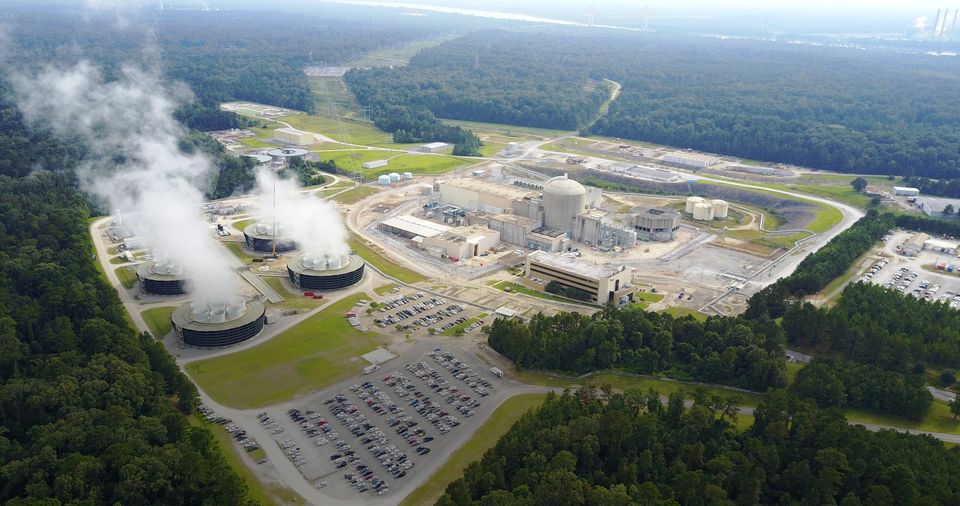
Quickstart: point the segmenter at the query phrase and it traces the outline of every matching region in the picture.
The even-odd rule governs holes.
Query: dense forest
[[[611,79],[623,85],[622,92],[606,114],[586,132],[641,140],[737,156],[847,172],[945,178],[960,178],[960,64],[955,59],[903,53],[877,48],[866,50],[790,44],[779,42],[655,34],[539,28],[536,33],[492,31],[476,33],[421,52],[407,68],[375,71],[366,79],[351,79],[351,87],[363,101],[424,106],[437,116],[562,129],[584,128],[593,120],[606,91],[602,86],[584,92],[585,83]]]
[[[782,390],[769,393],[756,409],[754,425],[741,434],[732,429],[735,410],[724,400],[697,394],[693,406],[685,408],[682,394],[673,394],[664,406],[656,392],[629,391],[613,394],[608,403],[589,398],[589,394],[550,396],[539,409],[523,416],[480,461],[469,464],[462,477],[449,485],[437,506],[631,505],[838,504],[844,506],[953,504],[960,501],[960,476],[954,471],[960,464],[960,453],[931,438],[911,436],[888,431],[873,433],[847,424],[841,416],[786,396]]]
[[[198,402],[196,388],[179,370],[163,346],[148,335],[139,335],[129,326],[115,290],[107,284],[90,259],[92,248],[87,228],[88,207],[69,171],[83,149],[36,131],[27,131],[15,109],[0,101],[0,150],[17,154],[0,167],[0,502],[7,504],[245,504],[245,484],[231,471],[208,430],[190,426],[182,412],[190,412]]]
[[[312,112],[315,104],[302,68],[311,61],[338,64],[378,48],[412,42],[438,33],[423,23],[382,19],[367,22],[238,11],[150,10],[124,12],[125,18],[121,23],[108,12],[32,9],[12,9],[8,21],[12,29],[10,35],[17,48],[9,54],[22,62],[48,61],[55,57],[65,59],[89,58],[107,67],[110,74],[133,58],[156,62],[169,78],[184,81],[196,98],[180,109],[178,119],[194,130],[218,130],[239,126],[237,115],[218,111],[219,101],[247,100]]]
[[[868,251],[897,223],[893,215],[870,210],[867,214],[848,229],[838,235],[817,251],[804,258],[792,274],[780,279],[751,296],[745,316],[749,318],[757,318],[763,316],[774,318],[781,316],[786,310],[786,305],[791,298],[799,298],[816,293],[833,280],[847,271],[856,259]]]
[[[817,308],[809,304],[793,304],[783,316],[782,325],[786,339],[790,344],[823,353],[839,354],[858,362],[876,365],[892,371],[909,371],[919,363],[940,364],[956,368],[960,366],[960,312],[943,303],[929,302],[869,283],[855,283],[848,286],[834,305],[829,308]]]
[[[704,324],[691,318],[679,318],[629,307],[623,309],[608,307],[593,315],[562,313],[552,316],[536,315],[528,321],[496,319],[489,329],[489,345],[521,367],[581,373],[598,370],[615,369],[644,374],[668,374],[677,378],[724,384],[761,391],[786,385],[783,334],[774,322],[757,320],[751,321],[740,318],[710,318]]]
[[[875,366],[830,358],[824,359],[818,358],[800,370],[790,389],[799,396],[815,401],[818,406],[839,408],[850,407],[862,408],[875,412],[893,414],[920,422],[927,414],[933,402],[932,394],[926,389],[922,375],[916,374],[908,375],[885,370]]]

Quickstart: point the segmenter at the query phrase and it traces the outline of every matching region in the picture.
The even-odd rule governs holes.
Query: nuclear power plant
[[[305,290],[312,290],[325,291],[342,289],[357,283],[362,279],[364,270],[365,262],[359,255],[321,255],[306,253],[295,257],[287,263],[287,270],[290,281],[296,286]]]
[[[184,275],[182,267],[168,260],[162,260],[152,261],[143,262],[137,269],[137,276],[146,292],[155,295],[181,295],[187,292],[186,284],[187,280]]]
[[[259,222],[246,226],[243,232],[247,248],[253,251],[265,253],[280,253],[295,250],[297,246],[296,242],[289,237],[285,236],[283,226],[278,224],[276,225],[264,222]]]
[[[257,301],[246,302],[241,298],[228,303],[206,303],[195,301],[183,304],[174,311],[171,318],[174,330],[179,340],[187,345],[202,348],[212,348],[233,345],[254,337],[262,331],[265,321],[265,306]]]

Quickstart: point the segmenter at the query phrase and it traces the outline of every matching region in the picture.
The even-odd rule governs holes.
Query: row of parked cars
[[[381,312],[385,312],[419,299],[424,297],[426,293],[420,292],[416,292],[418,293],[403,296],[381,303],[377,309]]]
[[[432,298],[409,308],[402,309],[396,313],[382,318],[375,319],[374,323],[380,327],[383,328],[389,325],[394,325],[402,321],[413,317],[434,308],[446,304],[443,299]]]
[[[447,370],[457,379],[464,382],[469,387],[482,397],[489,395],[489,390],[493,388],[492,383],[484,377],[473,371],[468,364],[458,359],[452,353],[443,351],[438,349],[427,352],[427,356],[432,357],[434,361]]]
[[[247,432],[238,425],[231,423],[226,425],[225,426],[225,430],[232,435],[237,442],[248,452],[252,452],[260,448],[255,440],[247,437]]]
[[[277,421],[273,419],[265,412],[260,412],[257,417],[262,426],[272,434],[276,435],[284,432],[283,426],[282,428]]]
[[[479,406],[479,402],[461,393],[458,388],[453,386],[436,371],[423,361],[416,363],[409,363],[405,366],[407,370],[423,381],[440,396],[446,398],[447,402],[453,409],[459,411],[464,417],[472,417],[475,413],[475,408]],[[447,432],[449,428],[458,426],[460,422],[456,417],[427,398],[424,404],[426,412],[425,416],[443,433]],[[414,407],[420,407],[418,402]]]
[[[888,262],[886,260],[882,260],[875,265],[866,273],[860,278],[860,282],[868,282],[872,280],[872,277],[882,270],[886,266]],[[904,267],[901,272],[906,270]],[[893,282],[888,282],[888,286],[889,285]],[[890,286],[886,287],[890,288]]]

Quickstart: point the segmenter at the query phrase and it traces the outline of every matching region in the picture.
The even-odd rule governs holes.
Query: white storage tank
[[[404,172],[402,175],[402,179],[405,180],[409,180],[413,178],[413,176],[411,172]]]
[[[693,214],[696,205],[704,202],[704,198],[693,196],[686,198],[685,211],[687,213]]]
[[[714,199],[716,200],[712,200],[713,211],[713,215],[714,219],[723,219],[727,218],[728,214],[729,206],[727,202],[719,199]]]
[[[696,220],[701,220],[706,221],[714,219],[714,208],[710,203],[702,202],[695,205],[693,211],[693,218]]]
[[[429,184],[425,184],[420,186],[420,194],[426,196],[428,196],[433,195],[434,191],[433,186]]]
[[[401,178],[400,174],[395,172],[389,174],[389,178],[390,182],[399,182]]]
[[[389,186],[391,182],[391,179],[389,175],[380,175],[378,178],[378,184],[382,186]]]

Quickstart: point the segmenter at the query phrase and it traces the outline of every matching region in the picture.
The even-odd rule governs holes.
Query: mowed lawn
[[[449,484],[462,476],[464,469],[472,462],[481,458],[486,451],[493,447],[502,436],[525,414],[532,409],[539,407],[545,400],[547,394],[521,394],[510,398],[499,406],[466,444],[455,451],[447,461],[430,478],[427,482],[415,490],[401,502],[401,506],[412,506],[424,504],[432,504],[442,495]]]
[[[175,311],[176,307],[159,307],[146,310],[141,312],[141,316],[149,328],[151,333],[155,338],[160,339],[167,335],[172,329],[171,315]]]
[[[373,179],[384,174],[410,172],[414,174],[437,174],[446,173],[475,161],[456,157],[427,154],[405,153],[396,151],[380,150],[357,150],[349,151],[332,150],[328,151],[314,151],[322,160],[332,160],[342,169],[362,173],[366,178]],[[387,160],[388,164],[383,167],[368,169],[363,168],[361,164],[376,160]]]
[[[349,325],[344,315],[358,300],[371,297],[361,293],[343,299],[260,345],[223,356],[191,363],[186,366],[187,371],[196,383],[213,398],[224,405],[240,409],[260,407],[281,402],[345,379],[357,373],[368,364],[359,357],[387,341],[379,334],[359,332]]]

